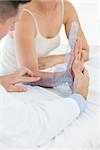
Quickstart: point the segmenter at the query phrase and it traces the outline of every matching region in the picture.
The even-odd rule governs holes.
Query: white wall
[[[100,1],[98,0],[69,0],[75,7],[79,17],[82,27],[83,30],[89,43],[89,45],[100,45],[100,40],[99,36],[100,30],[100,14],[99,16],[100,12]],[[63,38],[65,38],[65,34],[62,39],[62,43],[64,43],[67,41]],[[65,33],[60,33],[63,34]]]
[[[100,46],[100,0],[98,0],[98,4],[97,2],[98,8],[98,40]]]

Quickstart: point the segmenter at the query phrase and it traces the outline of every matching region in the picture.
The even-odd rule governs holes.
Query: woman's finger
[[[74,50],[74,55],[77,56],[78,52],[78,40],[76,40]]]
[[[89,77],[89,72],[84,68],[83,74],[87,77]]]
[[[79,51],[77,52],[81,54],[82,52],[82,41],[79,37],[78,40],[78,49]]]

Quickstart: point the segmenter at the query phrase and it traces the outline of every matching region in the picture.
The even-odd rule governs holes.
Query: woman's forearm
[[[58,64],[64,63],[65,54],[61,55],[58,55]]]

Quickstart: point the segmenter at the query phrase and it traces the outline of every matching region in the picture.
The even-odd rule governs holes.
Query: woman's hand
[[[41,78],[38,76],[34,76],[33,72],[26,68],[22,68],[24,69],[21,69],[12,74],[3,76],[0,77],[0,84],[9,92],[24,92],[28,90],[29,89],[23,86],[15,85],[19,83],[20,83],[35,82],[39,80]]]
[[[42,57],[38,59],[39,70],[40,69],[44,69],[49,68],[57,64],[63,63],[64,61],[64,55],[51,55],[53,56]]]
[[[84,62],[89,60],[89,50],[82,50],[82,55],[81,56]]]
[[[84,68],[83,61],[82,63],[79,55],[77,55],[73,63],[72,70],[74,74],[74,80],[73,93],[78,93],[84,97],[86,99],[88,94],[89,80],[89,76],[88,71]]]

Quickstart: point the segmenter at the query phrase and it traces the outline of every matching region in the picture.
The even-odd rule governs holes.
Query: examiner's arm
[[[27,68],[24,68],[20,69],[13,73],[8,75],[0,76],[0,85],[1,85],[9,92],[24,92],[28,90],[29,89],[23,86],[18,85],[16,84],[22,83],[35,82],[39,80],[40,78],[41,77],[37,77],[35,76],[34,78],[33,72]]]
[[[5,144],[9,143],[9,147],[10,146],[16,147],[14,146],[22,147],[26,147],[39,146],[44,144],[54,137],[58,134],[69,125],[79,116],[81,112],[86,110],[87,106],[87,105],[83,97],[78,94],[74,94],[68,98],[63,98],[57,97],[56,98],[54,94],[54,99],[50,100],[46,97],[46,99],[44,100],[36,100],[38,101],[30,104],[27,102],[23,102],[12,95],[8,94],[8,95],[4,93],[5,95],[4,97],[0,97],[0,136],[1,134],[3,138],[2,140],[3,144]],[[35,99],[34,97],[31,99]]]

